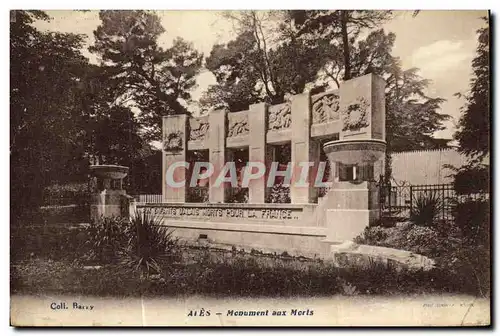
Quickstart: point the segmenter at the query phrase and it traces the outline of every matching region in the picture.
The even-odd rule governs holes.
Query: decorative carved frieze
[[[163,150],[168,151],[176,151],[184,149],[183,144],[183,139],[184,133],[180,131],[176,131],[165,135],[164,139],[163,140]]]
[[[361,129],[369,126],[368,113],[368,109],[370,105],[368,101],[363,97],[357,97],[355,101],[344,108],[342,112],[343,124],[343,131],[358,131]]]
[[[334,93],[328,93],[323,95],[313,96],[312,107],[312,123],[317,124],[335,121],[339,119],[339,111],[340,105],[339,96]]]
[[[291,104],[288,102],[278,105],[274,105],[269,107],[268,123],[268,130],[279,130],[286,129],[291,127]]]
[[[189,119],[190,130],[189,135],[189,140],[202,140],[206,139],[207,135],[208,135],[209,125],[208,121],[204,118],[205,119],[197,118],[193,118]]]
[[[248,113],[243,113],[238,112],[234,113],[227,113],[228,121],[228,126],[227,137],[231,137],[247,135],[249,132]]]

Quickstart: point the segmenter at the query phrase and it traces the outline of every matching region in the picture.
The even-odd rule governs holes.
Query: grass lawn
[[[347,295],[370,294],[417,294],[453,291],[445,286],[436,286],[434,281],[435,273],[423,272],[412,273],[398,272],[379,265],[364,269],[340,269],[329,263],[318,260],[308,260],[286,257],[264,255],[188,247],[183,247],[177,262],[162,263],[160,272],[149,276],[117,263],[102,264],[97,267],[85,267],[85,263],[79,259],[70,256],[56,260],[41,256],[14,261],[11,266],[11,289],[13,293],[28,294],[69,294],[119,296],[163,295],[168,296],[200,294],[238,296],[266,296],[327,295],[340,294]]]
[[[68,294],[106,296],[156,296],[203,295],[252,297],[259,296],[319,296],[340,294],[345,295],[393,295],[446,293],[477,294],[489,293],[485,291],[478,291],[473,273],[451,273],[452,268],[438,267],[429,271],[416,271],[397,269],[391,264],[383,264],[369,260],[364,266],[356,265],[337,267],[330,261],[292,257],[285,253],[281,255],[260,253],[254,250],[248,252],[198,245],[184,242],[165,245],[165,232],[160,232],[158,226],[146,225],[133,227],[132,231],[123,230],[123,223],[110,221],[106,230],[93,231],[81,226],[62,227],[48,226],[19,226],[11,231],[11,292],[18,294]],[[97,247],[91,244],[100,241],[113,242],[119,241],[122,245],[113,246],[103,255],[88,253]],[[123,231],[134,236],[137,228],[148,229],[141,234],[142,240],[135,240],[136,245],[130,245],[131,240],[122,238]],[[154,259],[154,267],[148,271],[133,267],[151,255]]]

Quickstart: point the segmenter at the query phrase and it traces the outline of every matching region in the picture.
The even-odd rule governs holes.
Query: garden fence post
[[[412,215],[413,199],[413,188],[410,184],[410,218]]]
[[[444,221],[446,217],[445,212],[445,186],[443,183],[442,188],[442,204],[441,202],[442,209],[443,221]]]

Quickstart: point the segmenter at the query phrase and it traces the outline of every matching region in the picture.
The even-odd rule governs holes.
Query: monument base
[[[126,196],[125,190],[105,190],[97,194],[93,194],[91,200],[91,204],[90,208],[91,214],[91,220],[95,221],[103,217],[116,217],[123,216],[125,212],[128,216],[128,208],[124,212],[123,205],[123,201]]]
[[[327,236],[324,242],[337,243],[341,243],[347,241],[351,241],[362,233],[366,227],[377,220],[379,216],[379,210],[346,209],[328,209],[326,215]]]

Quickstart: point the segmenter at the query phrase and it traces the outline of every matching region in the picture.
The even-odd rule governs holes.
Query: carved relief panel
[[[270,106],[268,111],[268,130],[279,130],[286,129],[291,127],[291,104],[288,102],[282,104]]]
[[[243,136],[249,134],[248,114],[247,110],[243,112],[239,112],[229,113],[227,115],[228,120],[227,137]]]
[[[342,111],[342,115],[343,125],[342,131],[349,131],[353,132],[358,131],[369,126],[369,110],[370,105],[366,98],[362,97],[357,97],[352,103],[347,105]]]
[[[204,140],[208,137],[209,123],[207,118],[190,118],[189,121],[189,140]]]
[[[165,134],[163,141],[163,150],[168,151],[179,151],[183,149],[184,148],[183,143],[183,139],[184,133],[181,131],[177,131],[167,134]]]
[[[324,94],[317,95],[312,97],[312,123],[315,124],[325,123],[339,120],[339,114],[340,104],[339,97],[336,93],[333,92]]]

